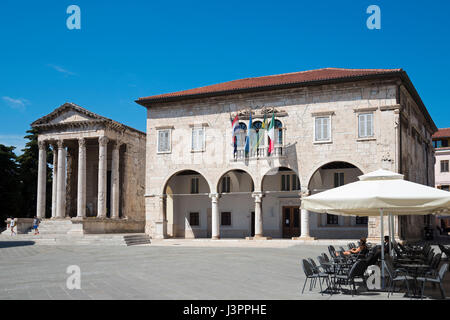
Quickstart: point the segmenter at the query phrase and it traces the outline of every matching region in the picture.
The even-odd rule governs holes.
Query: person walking
[[[33,222],[33,228],[35,232],[34,231],[34,235],[38,235],[39,233],[39,232],[38,228],[40,223],[40,219],[36,216],[35,215]]]
[[[14,230],[14,229],[16,225],[16,223],[14,218],[10,218],[10,222],[9,226],[11,231],[11,237],[13,234],[17,234]]]

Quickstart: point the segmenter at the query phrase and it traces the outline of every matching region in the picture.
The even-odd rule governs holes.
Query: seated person
[[[359,254],[357,253],[363,254],[363,255],[367,253],[368,249],[366,244],[366,240],[365,238],[361,238],[360,240],[360,244],[358,248],[353,248],[347,251],[345,251],[342,253],[346,255],[355,254]]]

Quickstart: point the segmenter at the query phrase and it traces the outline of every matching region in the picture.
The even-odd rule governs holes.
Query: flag
[[[264,119],[258,133],[258,139],[256,139],[255,146],[256,150],[263,142],[264,138],[264,130],[266,130],[267,125],[266,114],[264,114]]]
[[[237,151],[237,139],[236,134],[239,129],[239,119],[237,113],[235,117],[232,121],[232,145],[234,149],[234,153],[238,152]]]
[[[272,118],[268,129],[269,143],[268,153],[269,155],[273,153],[274,149],[275,135],[275,128],[274,123],[275,125],[274,112],[272,115]]]
[[[250,112],[250,114],[249,123],[246,137],[245,146],[245,154],[247,155],[249,154],[250,144],[250,136],[252,129],[252,116]]]

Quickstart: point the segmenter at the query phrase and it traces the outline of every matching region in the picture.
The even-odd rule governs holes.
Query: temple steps
[[[150,244],[150,238],[145,234],[89,234],[79,235],[57,234],[44,234],[34,235],[33,233],[25,234],[20,234],[11,236],[7,233],[0,235],[0,242],[4,241],[31,242],[40,245],[93,245],[116,246],[146,245]]]
[[[151,243],[150,238],[147,234],[135,234],[133,235],[125,235],[124,238],[125,241],[127,246],[136,245],[146,244],[150,244]]]

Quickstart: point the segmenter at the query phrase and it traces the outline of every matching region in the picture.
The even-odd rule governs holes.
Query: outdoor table
[[[414,264],[399,264],[400,267],[408,269],[414,269],[414,273],[409,275],[412,276],[414,278],[414,282],[413,291],[414,297],[416,294],[416,289],[418,289],[417,282],[417,278],[419,275],[419,269],[425,269],[430,267],[429,265],[423,264],[416,264],[412,263]]]

